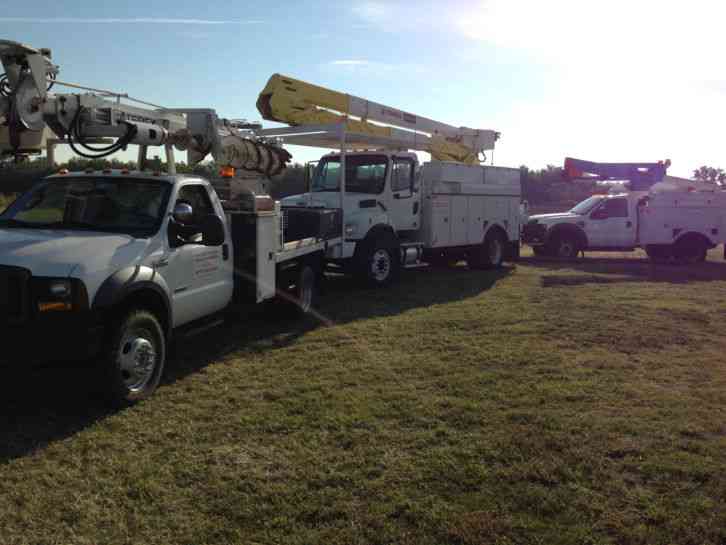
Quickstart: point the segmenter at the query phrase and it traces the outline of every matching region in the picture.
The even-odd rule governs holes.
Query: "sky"
[[[273,2],[158,0],[116,2],[39,0],[2,0],[0,38],[52,49],[54,61],[61,66],[60,79],[121,92],[168,107],[214,107],[222,117],[261,120],[254,103],[270,75],[278,72],[458,126],[496,130],[503,133],[494,153],[495,165],[539,167],[562,164],[566,155],[599,162],[672,160],[671,174],[686,176],[703,164],[726,167],[722,133],[726,123],[726,42],[720,30],[726,15],[726,3],[713,0],[668,1],[630,0],[558,0],[342,1],[318,0]],[[293,148],[294,161],[303,162],[322,154],[316,149]]]

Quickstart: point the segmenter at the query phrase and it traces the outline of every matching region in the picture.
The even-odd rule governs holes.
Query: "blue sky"
[[[453,124],[502,131],[495,155],[496,163],[510,166],[560,164],[566,155],[605,161],[673,159],[672,173],[684,175],[703,163],[725,166],[721,130],[726,121],[726,78],[721,57],[720,23],[725,13],[719,2],[693,0],[687,6],[641,0],[598,2],[562,0],[463,0],[451,2],[285,1],[274,2],[133,0],[114,3],[4,0],[0,23],[0,38],[18,40],[33,46],[51,48],[63,80],[122,91],[139,98],[172,107],[214,107],[223,116],[259,120],[255,107],[257,95],[273,72],[279,72]],[[294,149],[296,161],[313,159],[317,151]]]

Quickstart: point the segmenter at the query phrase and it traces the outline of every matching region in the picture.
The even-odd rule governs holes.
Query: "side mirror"
[[[194,215],[193,209],[191,205],[185,202],[177,202],[175,205],[172,216],[175,221],[183,225],[186,225],[191,223],[193,219]]]
[[[225,241],[225,227],[221,218],[214,214],[208,214],[202,221],[200,226],[202,235],[202,243],[206,246],[221,246]]]

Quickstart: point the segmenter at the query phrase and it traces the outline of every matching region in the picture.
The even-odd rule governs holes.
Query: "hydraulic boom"
[[[407,149],[429,152],[435,160],[452,161],[470,164],[479,164],[480,154],[493,149],[500,133],[490,130],[456,127],[381,104],[277,74],[270,78],[257,102],[258,109],[264,119],[288,124],[294,126],[345,122],[347,130],[354,133],[393,138],[403,143]]]
[[[0,40],[0,58],[5,72],[0,77],[0,155],[14,155],[16,159],[45,149],[48,136],[53,133],[63,142],[67,142],[78,155],[89,158],[106,157],[132,144],[140,146],[140,168],[142,168],[148,146],[165,146],[170,171],[174,168],[173,149],[187,151],[189,164],[196,164],[209,155],[222,165],[273,176],[284,169],[291,156],[274,141],[258,137],[253,133],[257,126],[238,121],[219,118],[213,109],[170,109],[132,98],[127,95],[60,81],[58,77],[60,70],[51,60],[51,52],[47,49],[38,50],[16,42]],[[54,85],[61,85],[85,92],[55,94],[50,92]],[[117,139],[106,146],[91,145],[100,138]]]

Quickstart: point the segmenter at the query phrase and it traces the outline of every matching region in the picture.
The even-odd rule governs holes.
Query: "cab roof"
[[[185,179],[203,180],[200,176],[191,174],[177,174],[171,175],[164,172],[158,172],[146,170],[142,171],[134,170],[116,169],[90,170],[82,171],[72,171],[62,170],[46,177],[46,179],[60,179],[68,177],[79,178],[87,177],[92,178],[132,178],[136,180],[161,181],[172,183]]]

